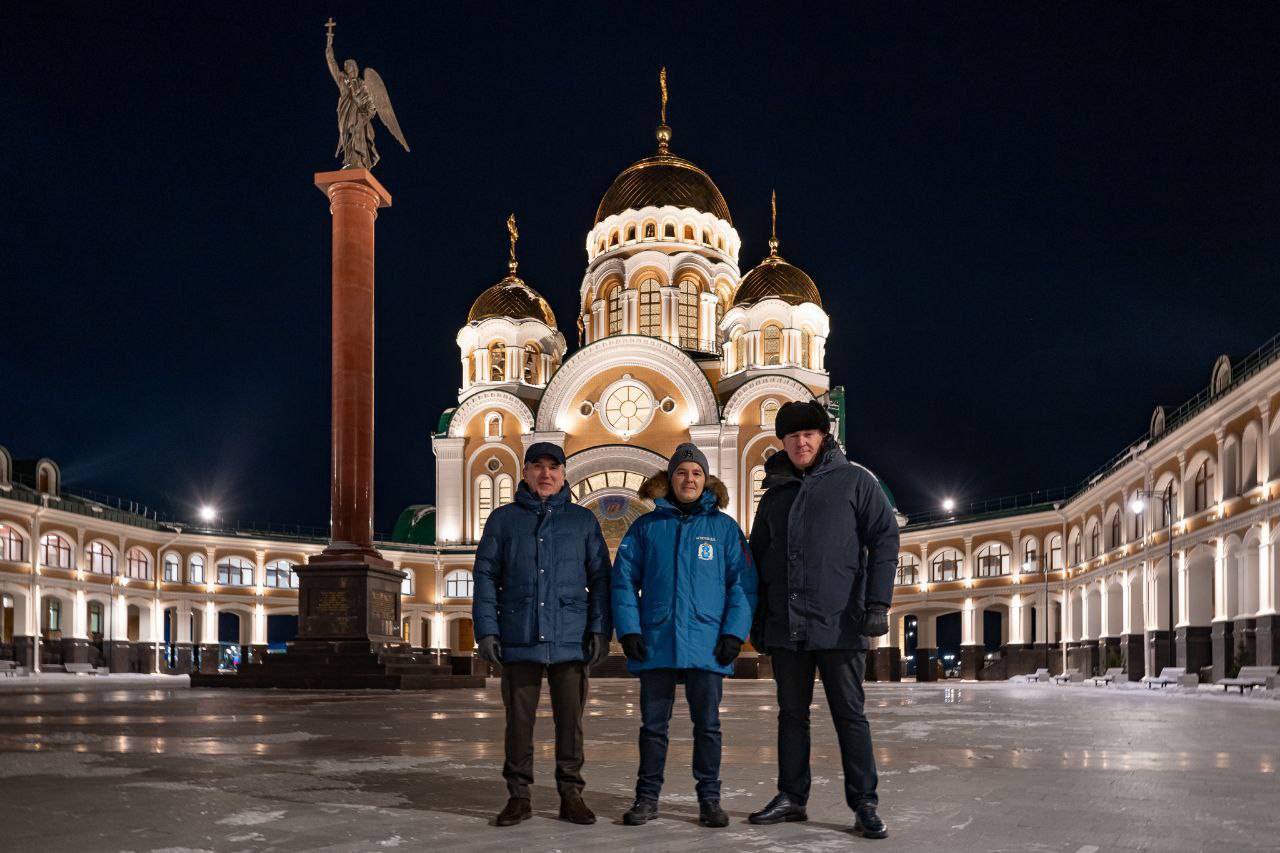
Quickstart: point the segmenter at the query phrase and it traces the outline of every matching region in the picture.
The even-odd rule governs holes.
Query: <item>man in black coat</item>
[[[877,779],[868,722],[863,712],[867,637],[886,635],[899,545],[896,517],[877,479],[868,470],[848,461],[830,433],[830,419],[819,402],[789,402],[778,411],[775,428],[786,452],[773,455],[766,464],[765,492],[753,522],[749,543],[759,572],[759,602],[751,638],[757,650],[771,654],[779,708],[778,728],[779,794],[764,808],[748,818],[755,825],[805,820],[810,783],[809,715],[816,671],[820,672],[838,737],[848,806],[855,812],[855,830],[870,839],[887,837],[886,825],[877,814]]]

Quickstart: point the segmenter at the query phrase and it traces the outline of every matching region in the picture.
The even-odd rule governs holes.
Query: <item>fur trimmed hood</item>
[[[657,498],[667,498],[671,490],[668,474],[664,471],[660,471],[649,478],[642,484],[639,490],[639,496],[644,499],[653,500]],[[708,475],[705,482],[704,491],[710,491],[715,495],[717,507],[721,509],[727,507],[729,501],[727,489],[719,478]]]

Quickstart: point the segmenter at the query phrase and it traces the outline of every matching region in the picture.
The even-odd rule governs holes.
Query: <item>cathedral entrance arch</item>
[[[633,446],[608,445],[591,448],[567,458],[567,479],[575,502],[589,509],[596,515],[611,553],[615,553],[623,537],[633,522],[653,507],[651,502],[640,498],[639,490],[644,481],[658,471],[665,470],[667,460],[657,453]]]

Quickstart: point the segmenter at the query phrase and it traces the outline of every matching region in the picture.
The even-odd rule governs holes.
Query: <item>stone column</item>
[[[200,654],[199,673],[216,673],[218,668],[220,649],[218,631],[217,611],[213,602],[207,602],[196,616],[202,620],[201,641],[199,645]]]
[[[976,680],[984,664],[985,655],[983,610],[976,608],[971,598],[966,600],[961,613],[962,636],[961,641],[961,678],[968,680]]]
[[[935,667],[938,651],[936,641],[936,614],[917,615],[917,643],[914,655],[917,682],[931,682],[937,680]]]
[[[85,663],[89,661],[89,648],[87,630],[87,605],[83,590],[76,590],[72,598],[72,608],[69,631],[64,631],[61,641],[62,663]]]
[[[739,461],[738,448],[739,426],[726,424],[720,428],[719,440],[720,472],[719,476],[729,495],[729,505],[724,509],[745,531],[746,527],[746,515],[742,511],[740,487],[738,476]]]
[[[175,645],[175,661],[174,672],[179,673],[190,673],[193,668],[192,610],[190,601],[186,599],[180,599],[174,610],[173,640]]]
[[[442,544],[455,544],[468,539],[464,530],[465,472],[463,468],[464,438],[433,437],[432,448],[435,459],[437,498],[437,540]]]
[[[377,209],[391,205],[391,196],[366,169],[350,169],[316,174],[314,183],[329,198],[332,221],[332,390],[331,531],[329,547],[311,562],[374,561],[371,565],[386,565],[372,545],[374,403],[374,244]]]
[[[1260,538],[1258,548],[1259,595],[1259,609],[1257,613],[1255,633],[1255,663],[1261,666],[1280,666],[1280,617],[1277,613],[1277,572],[1272,560],[1280,562],[1270,541],[1271,519],[1261,522]]]

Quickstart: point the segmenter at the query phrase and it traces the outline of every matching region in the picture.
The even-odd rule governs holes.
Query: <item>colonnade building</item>
[[[765,460],[780,449],[773,420],[786,401],[818,399],[826,405],[844,442],[845,398],[826,370],[826,348],[839,345],[839,319],[828,316],[816,281],[781,254],[776,227],[758,265],[740,273],[742,244],[725,198],[705,170],[673,153],[665,120],[657,132],[657,151],[622,170],[602,197],[584,243],[587,263],[578,291],[577,348],[572,354],[548,302],[518,274],[514,238],[506,277],[481,289],[457,337],[459,363],[457,403],[442,413],[431,441],[436,465],[436,501],[407,508],[380,551],[407,575],[402,591],[405,643],[454,657],[456,666],[470,667],[474,643],[470,619],[473,553],[492,510],[513,499],[525,447],[538,440],[563,445],[573,499],[594,511],[612,548],[650,504],[637,491],[682,441],[697,444],[731,495],[727,512],[748,532],[762,493]],[[1171,628],[1177,664],[1223,676],[1242,660],[1280,664],[1276,518],[1280,498],[1280,337],[1234,364],[1224,355],[1213,368],[1211,386],[1175,410],[1156,409],[1146,436],[1107,462],[1078,489],[900,519],[903,534],[890,634],[875,641],[870,671],[876,678],[936,677],[940,620],[960,620],[960,675],[992,679],[1042,666],[1055,653],[1085,671],[1122,663],[1134,679],[1167,663]],[[133,671],[214,671],[281,645],[297,627],[296,565],[323,550],[324,532],[235,529],[173,521],[124,503],[63,488],[53,460],[15,461],[0,447],[0,657],[44,669],[85,662]],[[852,457],[874,469],[876,448],[852,448]],[[748,648],[741,674],[758,673],[760,659]]]

